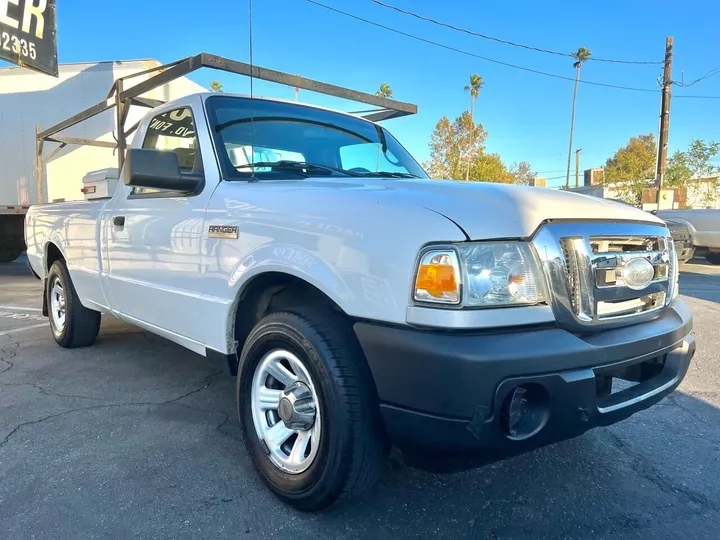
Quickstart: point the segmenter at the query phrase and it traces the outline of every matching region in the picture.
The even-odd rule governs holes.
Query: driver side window
[[[142,148],[171,151],[177,155],[181,172],[192,172],[199,163],[199,146],[196,134],[194,120],[191,109],[186,107],[159,114],[150,121],[143,143]],[[165,192],[165,190],[150,188],[134,187],[131,195],[158,194]]]

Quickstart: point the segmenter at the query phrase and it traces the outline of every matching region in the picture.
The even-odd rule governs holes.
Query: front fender
[[[224,352],[232,352],[234,348],[234,324],[239,302],[247,288],[255,278],[268,273],[279,273],[288,275],[308,283],[323,293],[348,314],[357,316],[366,309],[373,309],[390,313],[399,309],[393,295],[389,293],[390,286],[387,280],[361,271],[365,268],[350,269],[346,268],[340,270],[321,258],[315,253],[302,247],[285,243],[274,243],[258,247],[237,261],[228,273],[224,284],[225,292],[222,297],[202,296],[203,304],[209,311],[205,320],[214,320],[217,324],[208,325],[207,347]],[[367,304],[374,305],[369,308]]]
[[[204,238],[202,307],[206,310],[202,322],[207,347],[225,353],[234,353],[233,326],[238,299],[251,279],[267,272],[280,272],[302,280],[322,292],[350,317],[394,324],[407,324],[406,315],[418,252],[428,243],[465,241],[466,237],[455,223],[442,215],[392,195],[396,192],[383,186],[374,188],[347,186],[343,182],[308,181],[300,182],[220,183],[206,211],[205,227],[216,225],[236,228],[236,238]]]
[[[309,250],[294,245],[277,243],[263,246],[249,253],[242,259],[238,263],[230,274],[228,281],[228,288],[236,298],[240,297],[253,278],[261,274],[272,272],[284,273],[300,279],[312,285],[325,294],[341,307],[350,305],[354,298],[354,293],[332,267]]]

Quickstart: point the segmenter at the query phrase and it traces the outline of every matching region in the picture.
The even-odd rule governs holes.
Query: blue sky
[[[462,90],[472,72],[482,75],[486,84],[475,107],[475,118],[488,129],[487,150],[500,153],[507,163],[525,159],[553,185],[559,185],[565,172],[573,83],[517,70],[428,45],[334,13],[303,0],[253,0],[254,60],[255,64],[373,93],[382,81],[389,82],[397,99],[419,104],[419,115],[387,122],[387,126],[419,160],[427,159],[429,137],[440,116],[455,117],[469,106],[469,96]],[[662,60],[666,35],[675,37],[674,79],[692,80],[720,66],[720,2],[713,0],[675,2],[640,0],[589,2],[503,2],[404,0],[385,0],[391,4],[474,31],[540,47],[568,52],[585,45],[598,57],[637,60]],[[208,0],[203,3],[186,0],[126,0],[122,3],[91,0],[58,0],[58,42],[60,62],[153,58],[166,62],[203,51],[249,61],[247,0]],[[659,93],[626,91],[581,84],[579,89],[574,147],[583,149],[581,168],[599,166],[633,135],[658,131]],[[488,41],[423,22],[375,5],[369,0],[319,0],[323,3],[416,35],[497,60],[573,78],[572,60]],[[674,88],[671,117],[670,151],[684,149],[693,138],[720,140],[720,99],[678,98],[683,94],[720,96],[720,74],[688,88]],[[632,87],[656,89],[662,66],[623,65],[589,62],[582,67],[582,79]],[[226,91],[247,93],[250,87],[246,78],[205,70],[191,77],[205,86],[213,79],[221,80]],[[301,91],[301,100],[347,110],[365,107]],[[257,82],[256,94],[292,99],[293,89]]]

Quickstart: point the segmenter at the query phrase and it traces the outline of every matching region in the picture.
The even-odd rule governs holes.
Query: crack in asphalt
[[[718,510],[719,506],[714,501],[699,493],[687,487],[675,484],[669,479],[660,474],[655,467],[650,464],[646,457],[638,453],[631,448],[615,433],[609,429],[605,429],[605,433],[609,434],[609,439],[612,445],[627,456],[634,462],[633,471],[657,487],[663,492],[667,494],[674,495],[682,494],[702,508],[712,510]]]
[[[146,402],[135,402],[94,405],[69,409],[58,413],[47,415],[39,419],[20,423],[11,430],[0,443],[0,449],[22,428],[31,425],[35,425],[43,422],[47,420],[75,412],[99,409],[140,406],[160,406],[174,403],[192,395],[196,394],[207,388],[212,384],[210,378],[223,374],[225,370],[220,370],[205,377],[201,386],[174,398],[165,401],[155,402],[150,401]],[[223,412],[222,414],[228,414]]]
[[[0,370],[0,374],[9,371],[15,364],[9,361],[9,360],[13,358],[17,355],[17,351],[13,350],[8,350],[4,348],[0,348],[0,356],[1,354],[0,361],[8,366]],[[14,347],[17,349],[17,346]]]
[[[38,384],[34,383],[26,382],[13,382],[9,383],[2,383],[2,386],[30,386],[36,389],[41,393],[45,395],[52,396],[67,398],[71,398],[91,400],[102,400],[103,398],[92,397],[72,394],[66,394],[57,392],[53,392],[46,389]]]

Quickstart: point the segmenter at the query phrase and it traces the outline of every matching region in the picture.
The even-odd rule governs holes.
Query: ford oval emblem
[[[634,290],[641,290],[648,286],[653,279],[655,271],[653,265],[647,260],[643,258],[636,258],[627,262],[622,268],[621,275],[626,286]]]

